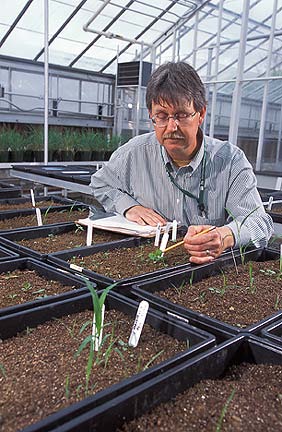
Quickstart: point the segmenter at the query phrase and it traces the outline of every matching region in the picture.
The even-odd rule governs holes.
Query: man
[[[204,85],[195,70],[185,62],[163,64],[154,71],[147,86],[146,102],[150,117],[154,126],[154,132],[135,137],[115,151],[108,163],[92,176],[91,184],[95,198],[104,206],[105,210],[120,213],[128,219],[142,225],[148,224],[155,226],[160,222],[163,226],[169,220],[174,219],[189,227],[183,245],[190,255],[190,262],[199,264],[209,262],[220,255],[225,249],[253,243],[256,247],[265,246],[273,231],[272,219],[265,211],[256,187],[256,179],[250,164],[241,150],[228,142],[224,142],[204,136],[200,128],[206,113],[206,102]],[[211,226],[216,226],[216,229],[198,236],[196,234],[205,230]]]

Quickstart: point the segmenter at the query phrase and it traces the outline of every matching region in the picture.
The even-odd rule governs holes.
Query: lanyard
[[[162,151],[162,147],[160,145],[160,149],[163,162],[168,176],[170,180],[184,195],[196,200],[198,203],[198,207],[203,217],[205,214],[205,206],[203,200],[204,196],[205,180],[206,158],[206,150],[204,145],[204,152],[201,164],[201,172],[200,181],[199,192],[199,196],[197,196],[188,191],[184,189],[177,183],[175,179],[171,174],[166,165]]]

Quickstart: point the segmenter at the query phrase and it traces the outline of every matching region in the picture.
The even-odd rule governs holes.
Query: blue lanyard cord
[[[165,162],[164,157],[162,152],[162,148],[160,145],[160,150],[163,162],[168,176],[170,180],[184,195],[196,200],[198,203],[198,207],[201,213],[204,214],[205,212],[205,206],[203,200],[204,197],[205,181],[206,157],[206,150],[204,146],[204,153],[201,164],[201,173],[199,191],[199,197],[184,189],[179,185],[169,171]]]

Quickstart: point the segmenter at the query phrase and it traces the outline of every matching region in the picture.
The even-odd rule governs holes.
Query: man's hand
[[[184,238],[184,247],[190,255],[190,259],[189,259],[191,263],[200,264],[207,263],[212,261],[216,258],[221,255],[224,250],[230,247],[234,247],[234,239],[233,234],[229,227],[223,226],[201,235],[196,235],[207,229],[212,228],[212,226],[206,225],[201,225],[197,226],[190,226]]]
[[[137,205],[132,207],[125,212],[125,217],[129,220],[137,223],[141,225],[148,225],[155,226],[159,223],[162,225],[166,225],[167,221],[161,216],[153,210],[149,208],[144,207],[140,205]]]

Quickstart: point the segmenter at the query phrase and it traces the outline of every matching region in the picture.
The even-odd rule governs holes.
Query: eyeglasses
[[[192,122],[193,119],[197,113],[197,111],[193,112],[195,113],[177,113],[173,115],[168,115],[164,113],[159,113],[154,115],[151,119],[154,125],[158,127],[165,127],[169,124],[169,119],[171,118],[175,121],[177,125],[183,125],[183,126],[187,125]]]

